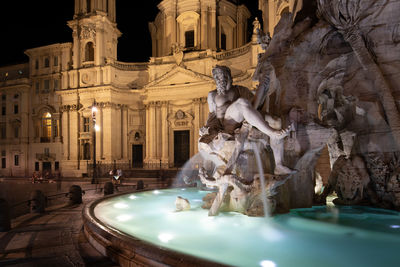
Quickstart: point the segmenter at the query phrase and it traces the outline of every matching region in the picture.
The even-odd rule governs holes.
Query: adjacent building
[[[251,14],[247,8],[236,1],[218,0],[163,0],[158,6],[160,11],[153,22],[149,23],[152,41],[152,57],[146,63],[126,63],[117,60],[117,42],[120,35],[116,22],[115,0],[75,0],[75,14],[68,24],[72,31],[72,42],[45,46],[26,50],[29,59],[28,63],[0,68],[0,93],[1,97],[0,132],[1,167],[0,176],[31,176],[34,171],[60,172],[62,176],[81,177],[90,174],[94,154],[101,173],[115,164],[124,168],[140,167],[147,168],[171,168],[180,166],[196,153],[199,128],[206,123],[208,114],[207,95],[214,87],[211,71],[216,64],[225,65],[231,68],[235,83],[254,88],[252,77],[261,48],[257,43],[254,33],[248,32]],[[296,10],[297,1],[260,1],[259,6],[263,12],[264,28],[271,32],[281,13]],[[99,131],[94,131],[94,115]],[[92,107],[97,107],[97,112],[93,115]]]

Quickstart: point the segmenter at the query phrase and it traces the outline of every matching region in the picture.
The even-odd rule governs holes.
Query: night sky
[[[0,45],[0,66],[8,65],[17,63],[28,62],[28,57],[24,55],[24,51],[28,49],[57,43],[72,42],[72,30],[67,26],[67,22],[73,18],[74,10],[74,0],[51,0],[29,1],[12,1],[2,1],[2,14],[0,17],[1,32]],[[158,12],[157,4],[162,0],[117,0],[117,22],[118,28],[122,33],[118,45],[118,60],[128,62],[147,62],[151,54],[151,39],[148,27],[148,22],[153,21]],[[253,15],[256,14],[261,19],[260,11],[257,12],[258,0],[243,0],[242,2],[247,6]]]

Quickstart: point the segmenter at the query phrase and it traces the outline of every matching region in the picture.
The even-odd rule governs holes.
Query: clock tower
[[[75,10],[73,20],[68,22],[69,27],[73,30],[73,45],[72,68],[75,70],[83,68],[104,66],[107,61],[112,61],[117,59],[117,43],[121,33],[117,28],[116,21],[116,5],[115,0],[75,0]]]

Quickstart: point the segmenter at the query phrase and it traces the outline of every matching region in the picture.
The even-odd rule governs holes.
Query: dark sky
[[[23,54],[26,49],[48,45],[56,43],[72,42],[72,30],[67,26],[67,22],[73,18],[74,10],[74,0],[65,0],[15,1],[11,0],[9,1],[2,1],[2,15],[0,15],[1,36],[0,41],[0,66],[24,62],[29,59]],[[154,20],[158,11],[157,4],[162,0],[117,0],[117,20],[118,28],[122,33],[118,45],[118,60],[128,62],[146,62],[151,55],[151,41],[150,34],[148,30],[148,22]],[[247,5],[253,15],[257,13],[260,18],[260,14],[257,10],[258,0],[242,0],[241,2]]]

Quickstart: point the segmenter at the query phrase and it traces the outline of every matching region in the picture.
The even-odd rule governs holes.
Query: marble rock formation
[[[256,125],[251,117],[244,118],[226,137],[223,125],[227,118],[223,116],[219,117],[220,128],[215,136],[219,136],[208,156],[215,157],[217,163],[213,169],[204,168],[199,171],[200,180],[208,186],[217,188],[219,192],[206,195],[204,207],[210,209],[209,215],[216,215],[220,211],[234,210],[253,216],[260,216],[265,213],[260,209],[261,202],[266,202],[271,213],[283,212],[293,208],[310,207],[317,203],[324,203],[327,195],[333,192],[337,194],[336,204],[346,205],[363,204],[400,210],[400,166],[397,154],[400,146],[400,114],[398,108],[400,101],[400,26],[400,1],[376,0],[316,0],[303,2],[303,9],[294,15],[290,13],[283,14],[275,29],[272,39],[263,43],[264,53],[260,55],[254,79],[259,82],[256,94],[251,101],[253,107],[273,130],[282,132],[283,137],[276,138],[273,131],[271,136]],[[327,148],[331,170],[327,173],[322,194],[315,193],[315,166],[322,152]],[[274,175],[274,166],[278,163],[289,170],[281,175]],[[256,146],[261,155],[262,164],[257,164],[254,150],[251,146]],[[258,174],[265,171],[266,180],[262,187]],[[279,120],[278,128],[273,126]],[[260,195],[264,188],[265,196]]]
[[[189,202],[188,199],[183,198],[180,196],[178,196],[175,201],[176,210],[178,211],[182,211],[189,210],[191,207]]]
[[[318,0],[304,2],[305,8],[294,16],[290,14],[284,15],[276,27],[274,35],[266,51],[261,57],[255,78],[261,82],[273,71],[274,79],[279,81],[280,89],[272,94],[268,112],[287,121],[293,121],[296,125],[296,135],[294,140],[287,140],[285,146],[285,163],[293,168],[302,157],[310,151],[328,147],[331,169],[331,173],[322,195],[314,195],[314,200],[323,201],[328,192],[335,191],[339,198],[334,202],[346,205],[365,204],[389,208],[399,209],[399,189],[397,159],[400,141],[400,114],[398,108],[400,92],[400,71],[399,30],[400,18],[394,14],[400,10],[400,1],[372,0]],[[303,192],[311,192],[307,177],[294,177],[288,180],[291,203],[290,207],[304,207],[313,205]]]

